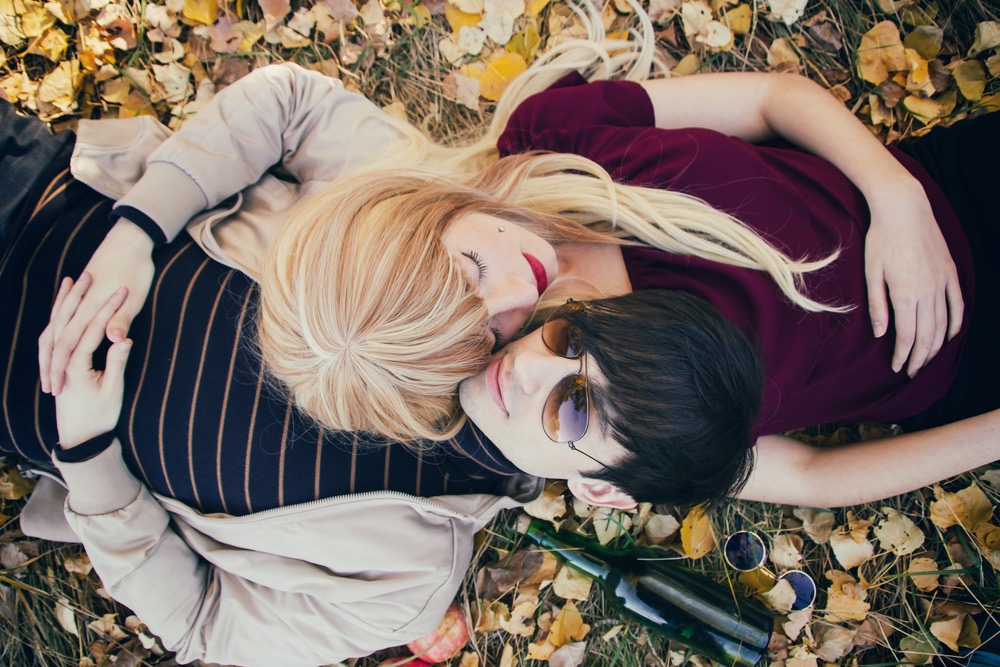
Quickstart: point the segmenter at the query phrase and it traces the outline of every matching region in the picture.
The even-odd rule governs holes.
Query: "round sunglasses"
[[[542,341],[550,352],[565,359],[580,359],[580,370],[561,379],[552,390],[544,403],[542,415],[542,424],[545,434],[554,442],[567,444],[569,448],[586,456],[603,467],[607,465],[576,447],[575,443],[588,432],[590,417],[590,390],[586,356],[583,344],[583,334],[579,327],[565,318],[582,311],[586,314],[586,305],[569,298],[567,303],[554,309],[545,321],[541,329]]]
[[[816,584],[812,577],[801,570],[791,570],[776,576],[763,567],[767,552],[763,539],[756,533],[748,531],[739,531],[729,536],[724,544],[723,553],[725,560],[733,569],[743,572],[758,570],[776,581],[784,580],[788,582],[796,596],[791,606],[791,610],[800,610],[808,608],[814,603],[817,592]]]

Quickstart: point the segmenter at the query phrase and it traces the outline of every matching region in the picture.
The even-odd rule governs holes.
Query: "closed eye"
[[[477,252],[473,251],[468,251],[461,254],[473,261],[479,269],[479,280],[483,279],[487,273],[488,268],[485,262]]]

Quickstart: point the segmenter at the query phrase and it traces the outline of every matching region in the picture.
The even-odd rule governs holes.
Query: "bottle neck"
[[[537,520],[533,520],[525,534],[535,544],[556,554],[574,569],[596,579],[605,580],[609,577],[613,566],[619,558],[585,538],[568,532],[556,535]]]

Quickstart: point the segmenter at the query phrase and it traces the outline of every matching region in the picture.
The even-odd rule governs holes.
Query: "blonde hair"
[[[474,211],[506,217],[538,228],[546,226],[540,215],[501,203],[476,189],[454,185],[428,173],[398,171],[384,174],[358,174],[339,179],[328,188],[296,206],[265,257],[262,270],[257,340],[269,374],[284,384],[298,407],[326,428],[368,431],[396,440],[440,440],[452,437],[463,424],[455,390],[459,382],[481,370],[489,357],[493,341],[486,328],[487,310],[475,289],[439,239],[454,219]]]
[[[633,40],[605,40],[599,15],[589,2],[577,10],[589,32],[589,40],[572,40],[552,48],[507,88],[481,138],[461,147],[440,145],[403,120],[379,116],[396,128],[403,140],[364,171],[335,181],[329,189],[296,206],[269,252],[261,278],[260,347],[269,371],[288,387],[295,404],[328,428],[372,431],[399,441],[448,439],[463,424],[456,392],[458,382],[483,368],[490,351],[486,308],[444,247],[441,238],[452,221],[468,213],[483,212],[520,223],[550,242],[643,243],[672,253],[685,254],[769,273],[788,300],[808,311],[841,311],[847,308],[819,303],[804,293],[803,276],[832,262],[837,254],[815,260],[788,257],[735,218],[683,193],[618,184],[600,165],[577,155],[540,153],[499,158],[495,144],[516,106],[569,72],[580,71],[590,79],[645,79],[657,65],[653,45],[653,26],[641,8]]]

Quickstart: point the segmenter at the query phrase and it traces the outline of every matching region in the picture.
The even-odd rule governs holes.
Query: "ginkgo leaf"
[[[903,45],[900,39],[899,30],[895,23],[887,20],[879,23],[863,35],[858,50],[858,67],[861,77],[873,84],[879,84],[889,77],[890,72],[905,70],[907,64]]]
[[[716,541],[710,519],[703,507],[699,505],[692,509],[683,519],[681,529],[681,539],[685,555],[692,559],[699,559],[711,552],[716,547]]]
[[[37,96],[39,102],[48,103],[52,105],[62,112],[68,111],[76,106],[76,93],[82,82],[82,76],[79,61],[73,60],[69,61],[63,61],[51,72],[44,77],[38,89]]]

